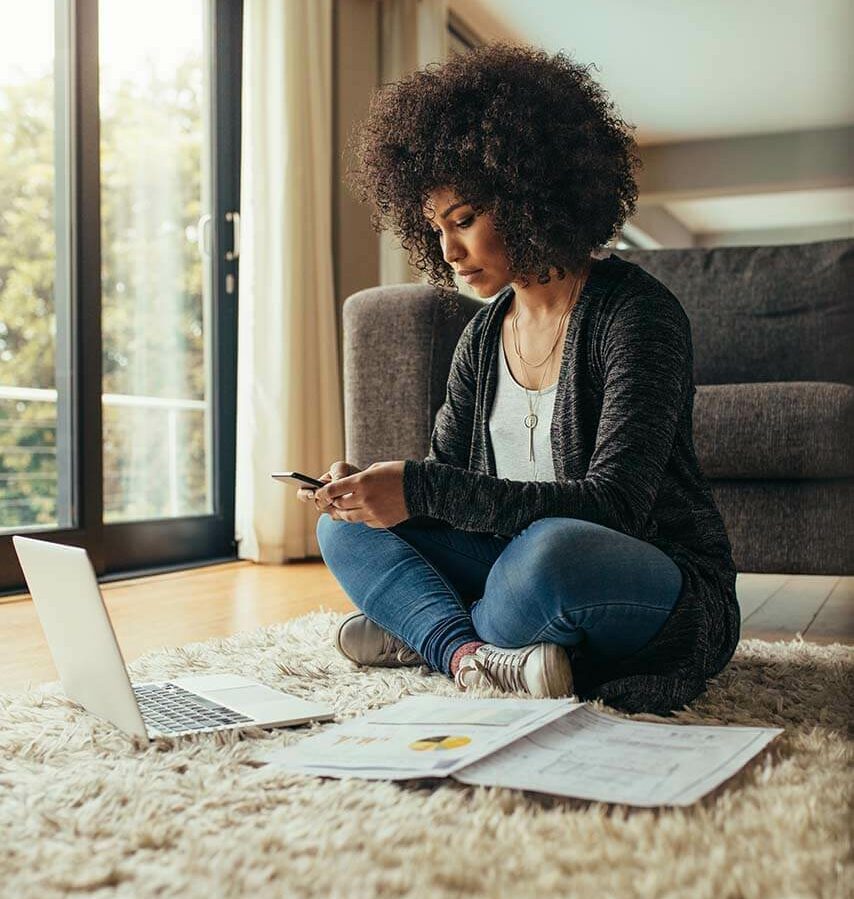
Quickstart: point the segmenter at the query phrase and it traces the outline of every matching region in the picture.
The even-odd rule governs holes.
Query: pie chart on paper
[[[438,735],[417,740],[409,744],[409,748],[418,751],[430,751],[456,749],[467,745],[471,743],[471,738],[461,735]]]

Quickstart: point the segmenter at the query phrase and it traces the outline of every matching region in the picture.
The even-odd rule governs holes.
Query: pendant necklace
[[[546,365],[550,361],[559,340],[566,319],[574,306],[577,290],[576,290],[560,319],[552,346],[546,357],[539,363],[529,363],[522,357],[517,321],[519,313],[518,308],[512,320],[512,327],[514,339],[514,347],[516,354],[523,366],[526,375],[525,380],[529,380],[527,365],[536,368]],[[534,458],[534,430],[539,420],[536,411],[539,407],[542,386],[548,369],[544,369],[539,385],[536,391],[536,405],[532,405],[530,393],[526,385],[524,388],[528,402],[529,413],[524,419],[524,423],[529,435],[529,461],[534,462],[534,475],[536,480],[536,462]],[[582,284],[579,279],[577,285]]]

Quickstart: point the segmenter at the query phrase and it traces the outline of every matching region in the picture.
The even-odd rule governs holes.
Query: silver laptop
[[[249,679],[227,674],[200,675],[132,685],[86,549],[18,536],[12,540],[66,695],[89,711],[142,738],[255,727],[271,728],[334,718],[334,711],[330,707],[293,697]]]

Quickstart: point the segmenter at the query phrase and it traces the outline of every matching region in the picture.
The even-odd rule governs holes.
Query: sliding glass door
[[[213,512],[212,468],[211,285],[208,248],[213,198],[211,91],[206,50],[211,22],[204,0],[148,0],[143,5],[101,0],[99,7],[101,238],[102,406],[104,462],[104,521],[110,523],[199,515]]]
[[[25,588],[10,542],[15,532],[86,547],[101,578],[236,556],[233,532],[237,292],[239,256],[240,47],[242,4],[233,0],[153,0],[139,5],[109,0],[38,0],[24,5],[0,0],[0,305],[0,592]]]
[[[35,3],[14,28],[0,27],[0,528],[5,532],[40,527],[61,528],[73,525],[71,423],[69,415],[70,335],[67,325],[70,312],[70,149],[67,70],[61,55],[67,36],[60,4]],[[13,3],[2,0],[4,23],[13,20]]]

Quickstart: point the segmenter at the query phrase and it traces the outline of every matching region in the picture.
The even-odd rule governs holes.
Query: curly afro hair
[[[431,190],[449,188],[480,212],[490,212],[495,229],[505,243],[509,267],[528,286],[528,274],[535,274],[539,283],[548,283],[551,266],[561,280],[567,271],[582,272],[592,255],[610,241],[634,210],[638,192],[633,171],[641,166],[630,126],[613,113],[613,104],[587,71],[560,52],[552,55],[533,47],[499,42],[480,47],[441,64],[433,63],[398,82],[385,84],[373,95],[367,117],[349,136],[347,183],[359,201],[372,204],[371,224],[375,231],[393,230],[409,255],[410,263],[438,288],[455,288],[453,275],[422,209]]]

